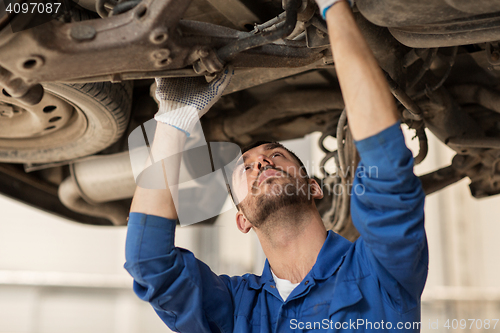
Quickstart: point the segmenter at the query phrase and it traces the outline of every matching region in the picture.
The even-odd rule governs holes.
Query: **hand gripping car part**
[[[216,103],[229,83],[234,72],[232,67],[228,67],[219,76],[207,84],[204,77],[178,78],[157,78],[156,96],[159,102],[159,110],[155,116],[155,120],[168,124],[184,132],[189,136],[199,119],[209,110],[212,105]]]

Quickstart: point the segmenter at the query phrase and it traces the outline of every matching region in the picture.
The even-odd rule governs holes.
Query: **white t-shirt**
[[[275,281],[276,287],[279,293],[283,300],[283,301],[287,301],[286,300],[290,294],[300,283],[294,283],[296,284],[291,283],[291,281],[285,279],[281,279],[276,276],[272,270],[271,270],[274,281]]]

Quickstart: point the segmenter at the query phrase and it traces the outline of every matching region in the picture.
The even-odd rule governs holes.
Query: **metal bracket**
[[[488,62],[495,67],[500,66],[500,43],[496,42],[492,43],[486,43],[486,54]]]

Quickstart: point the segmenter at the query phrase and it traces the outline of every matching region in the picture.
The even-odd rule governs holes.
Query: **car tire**
[[[79,84],[53,83],[43,84],[47,96],[54,100],[69,104],[73,109],[71,113],[71,119],[59,129],[52,129],[52,132],[43,135],[37,134],[31,137],[11,138],[0,138],[0,161],[11,163],[45,163],[67,161],[96,153],[110,146],[122,136],[127,127],[130,115],[132,95],[132,84],[128,82],[122,83],[99,82]]]

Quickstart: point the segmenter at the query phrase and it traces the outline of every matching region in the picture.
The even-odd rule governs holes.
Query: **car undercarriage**
[[[136,183],[131,174],[126,140],[131,132],[155,114],[157,105],[153,97],[155,77],[214,76],[230,63],[234,68],[235,74],[223,97],[201,121],[207,141],[225,141],[244,146],[258,140],[283,140],[299,138],[316,131],[323,133],[319,145],[326,155],[321,163],[324,183],[348,188],[354,176],[352,171],[359,161],[349,131],[325,24],[313,0],[120,0],[63,1],[59,15],[41,18],[35,13],[0,11],[0,179],[2,193],[42,209],[82,223],[101,225],[124,225]],[[419,177],[427,195],[468,177],[472,196],[482,198],[500,193],[500,1],[436,0],[358,0],[353,10],[358,24],[387,78],[391,91],[397,100],[402,122],[415,132],[420,148],[414,163],[419,164],[428,153],[426,129],[457,153],[448,166]],[[357,236],[349,217],[349,198],[345,190],[343,195],[328,194],[317,205],[327,226],[352,239]],[[334,152],[325,147],[324,140],[329,137],[338,138],[339,146]],[[338,172],[328,173],[323,166],[333,158]],[[12,1],[21,8],[24,1]]]

